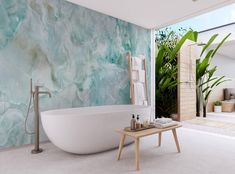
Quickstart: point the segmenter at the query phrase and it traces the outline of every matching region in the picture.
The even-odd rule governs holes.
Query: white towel
[[[138,82],[134,82],[134,89],[135,103],[137,105],[143,105],[145,100],[145,96],[144,92],[145,93],[143,84]]]
[[[141,102],[141,105],[143,105],[143,101],[145,100],[145,94],[144,85],[142,83],[138,83],[138,88],[139,92],[138,90],[139,96],[139,98]]]
[[[143,70],[138,70],[138,80],[139,82],[144,83],[145,81],[145,71]]]
[[[138,71],[132,71],[132,78],[134,81],[138,81],[139,80],[139,76]]]
[[[142,60],[140,58],[136,57],[132,57],[132,70],[141,70],[142,68]]]
[[[138,91],[139,91],[138,87],[138,83],[133,83],[134,89],[134,104],[139,105],[139,95]]]

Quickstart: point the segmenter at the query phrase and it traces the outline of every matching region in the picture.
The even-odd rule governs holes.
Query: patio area
[[[191,128],[189,129],[194,129],[208,132],[215,133],[223,135],[231,136],[235,137],[235,112],[226,113],[226,112],[219,113],[209,112],[206,118],[200,117],[194,118],[196,119],[188,120],[183,122],[184,127]]]

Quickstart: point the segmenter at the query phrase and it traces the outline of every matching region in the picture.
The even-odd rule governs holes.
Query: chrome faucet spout
[[[49,95],[50,99],[51,97],[51,93],[47,91],[41,91],[37,93],[40,94],[45,94]]]

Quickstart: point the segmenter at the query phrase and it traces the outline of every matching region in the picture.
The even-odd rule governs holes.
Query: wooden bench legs
[[[176,129],[172,129],[172,131],[174,138],[178,153],[180,153],[181,152],[179,143],[176,131]],[[160,148],[161,145],[162,133],[161,131],[158,135],[158,145]]]
[[[136,170],[139,170],[140,168],[139,161],[140,163],[140,159],[139,144],[139,138],[135,138],[135,158]]]
[[[136,170],[139,170],[140,169],[139,164],[140,159],[139,144],[139,138],[135,138],[135,158]],[[119,146],[117,157],[117,160],[120,160],[121,155],[123,147],[125,140],[126,135],[122,134],[121,137],[120,141]]]
[[[118,152],[117,156],[117,160],[120,160],[121,154],[125,140],[126,135],[122,134],[121,135],[121,139],[120,140]]]
[[[177,136],[176,129],[172,129],[172,131],[176,145],[178,153],[180,153],[180,149],[179,142]]]
[[[160,148],[161,144],[161,140],[162,134],[161,131],[158,135],[158,145]]]
[[[135,160],[136,170],[140,170],[140,163],[139,165],[140,161],[140,138],[142,137],[136,137],[134,138],[135,142]],[[121,134],[121,136],[119,146],[117,157],[117,160],[120,160],[121,155],[123,147],[125,140],[126,135],[125,134]],[[180,149],[179,142],[177,136],[176,129],[174,129],[176,128],[172,129],[172,134],[173,132],[174,139],[177,149],[177,150],[180,154]],[[161,145],[162,132],[159,132],[158,135],[158,146],[162,146]]]

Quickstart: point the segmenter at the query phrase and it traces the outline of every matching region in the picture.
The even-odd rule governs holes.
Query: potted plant
[[[219,113],[222,112],[222,105],[221,101],[218,101],[214,102],[214,111],[215,113]]]

